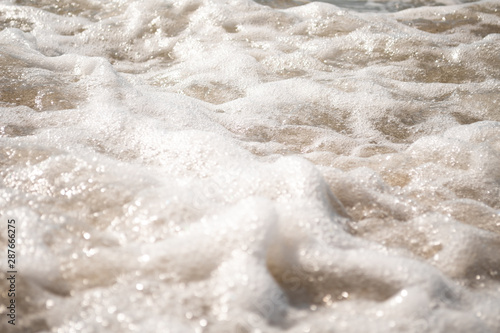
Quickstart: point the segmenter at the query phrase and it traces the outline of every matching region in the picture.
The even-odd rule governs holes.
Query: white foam
[[[444,332],[499,332],[500,302],[500,114],[498,110],[498,6],[494,0],[465,4],[450,0],[440,7],[424,1],[372,2],[361,8],[358,2],[310,3],[297,7],[298,1],[276,1],[267,6],[246,0],[216,1],[127,0],[104,3],[97,1],[3,1],[0,5],[0,175],[0,215],[19,221],[19,321],[23,331],[86,332]],[[4,319],[0,324],[2,332],[10,328]],[[348,9],[369,9],[369,14]]]

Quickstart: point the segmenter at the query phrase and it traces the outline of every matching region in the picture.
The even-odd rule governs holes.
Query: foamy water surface
[[[500,332],[500,2],[492,0],[474,2],[453,0],[352,1],[220,0],[0,0],[0,214],[2,221],[0,245],[6,249],[6,220],[14,217],[17,222],[17,327],[9,326],[2,306],[0,326],[1,332],[239,332],[243,333],[304,332]],[[0,300],[7,305],[8,280],[0,280]],[[0,261],[2,272],[8,271],[5,254]]]

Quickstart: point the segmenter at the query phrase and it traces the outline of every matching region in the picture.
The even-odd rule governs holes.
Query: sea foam
[[[333,2],[222,0],[192,0],[38,1],[0,1],[0,213],[4,221],[14,217],[18,224],[18,328],[29,332],[500,332],[500,93],[500,7],[496,1],[462,2],[405,1]],[[0,281],[0,300],[7,305],[7,280]],[[1,332],[12,330],[2,309]],[[7,260],[0,260],[2,271],[7,272]]]

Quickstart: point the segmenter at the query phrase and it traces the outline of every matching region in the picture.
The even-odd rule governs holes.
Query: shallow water
[[[7,218],[17,222],[17,327],[8,325],[3,307],[0,331],[17,332],[500,332],[500,3],[496,1],[329,1],[333,2],[222,0],[74,0],[0,1],[0,214],[3,218],[0,245],[7,247]],[[8,280],[0,280],[2,304],[7,304]],[[7,260],[1,259],[0,267],[7,272]]]

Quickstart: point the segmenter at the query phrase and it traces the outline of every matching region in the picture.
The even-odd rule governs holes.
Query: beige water
[[[500,2],[408,1],[334,2],[222,0],[52,0],[4,1],[0,1],[0,184],[1,248],[7,247],[7,218],[17,220],[17,325],[8,325],[5,306],[1,308],[0,332],[263,332],[383,332],[500,332]],[[7,305],[8,280],[1,278],[0,300]],[[2,251],[0,270],[7,272],[6,251]]]

